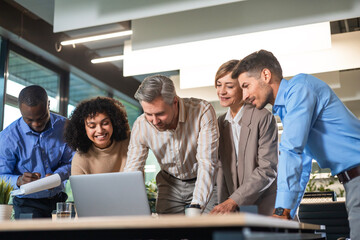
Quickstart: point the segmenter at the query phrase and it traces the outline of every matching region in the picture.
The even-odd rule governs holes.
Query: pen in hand
[[[25,172],[24,174],[18,177],[17,182],[17,186],[20,187],[21,185],[26,184],[33,181],[37,180],[41,178],[41,174],[36,172],[34,173],[29,172]]]

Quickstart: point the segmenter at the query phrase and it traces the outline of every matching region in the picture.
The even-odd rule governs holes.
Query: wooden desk
[[[72,239],[78,240],[83,239],[109,240],[114,239],[223,239],[325,239],[324,227],[318,225],[298,223],[299,222],[282,220],[251,214],[241,213],[221,216],[204,215],[197,217],[186,217],[182,215],[161,216],[156,218],[150,217],[116,217],[84,218],[60,221],[42,220],[30,220],[4,221],[0,223],[0,239],[25,239],[48,240],[59,239],[63,240]]]

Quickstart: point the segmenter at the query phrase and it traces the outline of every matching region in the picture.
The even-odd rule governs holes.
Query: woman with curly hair
[[[72,161],[71,174],[73,175],[90,174],[112,172],[118,172],[123,171],[127,157],[127,150],[129,142],[130,130],[125,109],[123,105],[118,101],[114,99],[106,97],[97,97],[92,99],[86,100],[80,103],[73,112],[68,121],[65,130],[65,140],[70,147],[76,151]]]

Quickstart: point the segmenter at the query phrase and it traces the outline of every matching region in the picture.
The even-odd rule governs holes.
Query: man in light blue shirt
[[[281,66],[273,54],[263,49],[244,58],[237,66],[232,75],[233,78],[237,78],[243,90],[243,99],[261,109],[268,103],[273,104],[273,113],[280,116],[284,128],[279,147],[278,180],[278,185],[274,216],[290,219],[294,214],[294,210],[298,207],[308,182],[311,169],[311,160],[315,159],[319,164],[321,168],[330,168],[333,176],[338,175],[339,179],[344,185],[346,192],[346,204],[348,211],[351,233],[351,240],[360,239],[360,121],[349,111],[326,83],[310,75],[304,74],[297,75],[290,80],[283,79]]]
[[[62,183],[59,187],[23,196],[18,196],[13,199],[13,203],[15,212],[15,218],[20,218],[20,214],[32,214],[32,218],[51,217],[51,213],[56,207],[56,202],[64,202],[67,198],[66,194],[62,191],[64,188],[64,181],[70,176],[71,162],[73,152],[63,140],[63,132],[65,121],[64,117],[49,112],[49,101],[46,91],[42,87],[35,85],[24,88],[19,95],[19,106],[22,117],[15,121],[0,133],[0,177],[7,181],[16,189],[22,185],[56,173],[60,175]]]

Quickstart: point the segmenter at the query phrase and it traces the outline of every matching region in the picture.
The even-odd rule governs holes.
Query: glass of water
[[[56,218],[59,220],[71,219],[71,215],[73,206],[73,203],[67,202],[58,202],[56,205]]]

